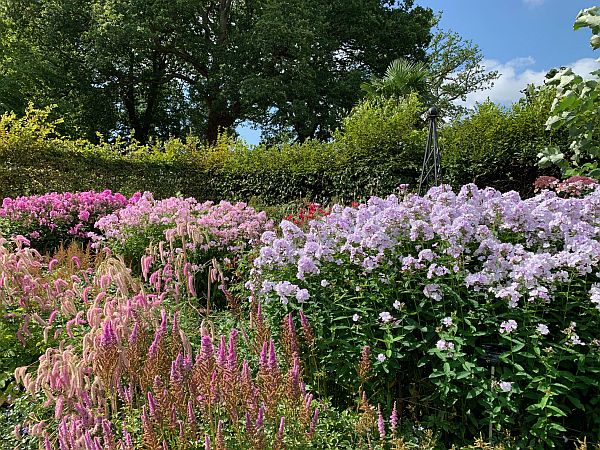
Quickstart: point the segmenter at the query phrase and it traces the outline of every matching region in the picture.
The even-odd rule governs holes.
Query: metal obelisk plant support
[[[432,186],[437,186],[441,184],[440,153],[438,143],[437,125],[436,123],[438,116],[438,109],[434,106],[427,111],[427,118],[429,126],[427,142],[423,162],[422,170],[419,182],[419,186],[418,190],[420,195],[423,195],[428,188]]]

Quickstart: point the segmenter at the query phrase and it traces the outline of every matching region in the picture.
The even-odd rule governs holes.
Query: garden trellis
[[[436,122],[439,115],[438,109],[434,106],[427,111],[427,118],[429,125],[427,142],[423,162],[422,171],[419,180],[419,194],[424,194],[423,189],[427,190],[430,186],[438,186],[442,183],[440,164],[441,157],[439,149],[438,140],[437,126]]]

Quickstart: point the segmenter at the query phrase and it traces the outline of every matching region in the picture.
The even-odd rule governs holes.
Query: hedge
[[[526,96],[508,108],[499,106],[489,101],[479,104],[471,115],[442,129],[440,144],[443,154],[442,158],[444,181],[456,187],[468,183],[474,183],[482,187],[492,187],[502,191],[515,190],[526,196],[533,194],[533,183],[539,175],[558,175],[551,170],[541,171],[538,166],[538,154],[544,147],[554,144],[564,148],[568,147],[568,137],[564,133],[548,132],[545,125],[550,113],[550,108],[554,95],[553,90],[547,88],[529,89]]]
[[[159,198],[175,195],[193,196],[199,200],[249,200],[256,197],[266,204],[283,203],[301,198],[326,203],[333,201],[347,201],[390,192],[400,183],[414,183],[419,174],[415,166],[404,161],[406,145],[399,143],[395,148],[369,153],[351,151],[351,147],[335,142],[323,143],[315,141],[271,147],[260,146],[253,148],[224,135],[214,147],[204,147],[192,136],[185,140],[172,139],[166,142],[145,146],[120,142],[93,144],[87,141],[73,140],[59,136],[55,130],[56,123],[48,120],[49,110],[35,110],[30,108],[25,116],[5,115],[0,120],[0,197],[55,192],[111,189],[127,195],[137,191],[151,191]]]
[[[401,183],[416,184],[419,177],[427,127],[420,116],[424,108],[413,96],[404,99],[368,100],[356,106],[343,121],[331,142],[307,141],[303,143],[250,147],[230,136],[222,136],[214,147],[203,146],[195,136],[142,146],[117,139],[111,143],[102,140],[96,144],[83,140],[73,140],[59,135],[56,130],[57,121],[50,121],[51,109],[37,110],[30,107],[22,118],[9,113],[0,118],[0,198],[53,192],[99,190],[109,189],[129,195],[137,191],[152,191],[157,199],[177,195],[192,196],[199,200],[256,200],[265,205],[287,203],[301,198],[319,203],[344,202],[363,199],[373,195],[388,195]],[[549,106],[548,96],[538,95],[507,110],[485,103],[470,117],[452,124],[443,125],[440,130],[444,181],[456,186],[471,182],[504,190],[514,189],[524,194],[531,192],[532,183],[538,175],[536,153],[551,140],[543,127]]]

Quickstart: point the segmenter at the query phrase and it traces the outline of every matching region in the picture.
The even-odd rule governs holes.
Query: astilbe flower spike
[[[256,302],[253,304],[253,308],[250,314],[251,327],[254,332],[255,353],[258,354],[262,348],[264,343],[270,339],[271,333],[268,326],[265,321],[263,315],[262,310],[262,306],[260,302]]]
[[[150,416],[154,419],[158,419],[158,411],[154,397],[151,391],[147,391],[147,399],[148,409]]]
[[[234,371],[237,367],[237,362],[236,343],[236,339],[238,335],[238,332],[235,328],[231,330],[228,343],[228,348],[227,363],[229,370]]]
[[[389,420],[391,432],[392,435],[396,435],[395,434],[397,430],[398,420],[397,406],[396,401],[394,401],[393,408]]]
[[[296,352],[292,357],[292,364],[288,371],[287,379],[286,394],[289,399],[295,400],[299,399],[301,394],[300,375],[300,364],[298,356]]]
[[[226,366],[227,362],[227,346],[225,336],[222,335],[220,338],[219,345],[217,352],[217,356],[216,360],[218,366],[223,368]]]
[[[136,321],[134,324],[131,332],[128,339],[128,343],[130,347],[135,345],[137,343],[138,337],[139,327],[139,323]]]
[[[217,427],[216,438],[216,450],[226,450],[223,433],[223,421],[219,420]]]
[[[288,359],[292,359],[293,355],[299,353],[299,347],[298,340],[295,328],[292,317],[292,313],[290,313],[284,317],[282,325],[282,341],[284,350]]]
[[[378,405],[378,413],[377,424],[379,435],[381,440],[385,439],[386,434],[385,427],[385,422],[381,411],[381,407],[382,406]]]
[[[312,419],[310,425],[308,433],[309,438],[312,438],[314,435],[318,420],[319,414],[319,408],[315,408]]]
[[[102,425],[103,437],[105,449],[110,450],[116,450],[116,445],[113,433],[111,427],[111,423],[107,420],[102,420]]]
[[[358,374],[359,378],[363,383],[369,379],[372,366],[370,354],[370,346],[364,346],[361,353],[361,357],[358,368]]]
[[[187,420],[190,427],[193,433],[195,433],[197,428],[197,424],[196,415],[194,411],[194,405],[192,400],[190,399],[187,404]]]
[[[134,447],[131,435],[126,428],[123,428],[123,435],[122,446],[124,450],[134,450]]]
[[[185,406],[185,389],[183,384],[184,380],[183,373],[183,356],[181,352],[179,352],[175,360],[171,362],[170,385],[170,392],[175,401],[176,404],[180,410],[183,410]]]
[[[307,318],[302,309],[300,308],[299,313],[301,321],[301,325],[303,332],[304,339],[307,345],[311,346],[314,344],[315,338],[314,333],[310,324]]]
[[[300,417],[302,423],[305,428],[309,426],[311,419],[311,413],[312,403],[314,396],[310,393],[306,393],[302,399],[302,407]]]
[[[275,345],[273,340],[270,340],[269,345],[269,351],[268,366],[269,370],[273,373],[277,373],[279,372],[279,368],[276,355],[275,349]]]
[[[284,448],[283,445],[284,430],[285,424],[285,417],[281,416],[278,430],[273,445],[273,450],[280,450]]]
[[[157,449],[160,447],[160,442],[154,432],[152,424],[148,416],[145,404],[142,407],[141,422],[142,420],[142,432],[143,430],[142,441],[146,448]]]

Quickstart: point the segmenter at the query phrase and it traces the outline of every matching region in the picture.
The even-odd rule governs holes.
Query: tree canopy
[[[360,85],[373,74],[382,73],[392,60],[401,57],[413,62],[424,61],[434,22],[432,10],[414,5],[413,0],[201,0],[2,0],[0,23],[5,32],[0,47],[4,64],[0,81],[1,106],[6,110],[23,110],[30,99],[41,105],[56,103],[59,110],[75,128],[70,132],[89,137],[99,131],[105,134],[133,132],[131,136],[144,143],[153,137],[176,136],[192,131],[214,143],[219,132],[230,130],[245,119],[257,122],[268,132],[289,131],[300,141],[310,138],[328,138],[343,116],[361,96]],[[9,91],[13,98],[3,97]]]

